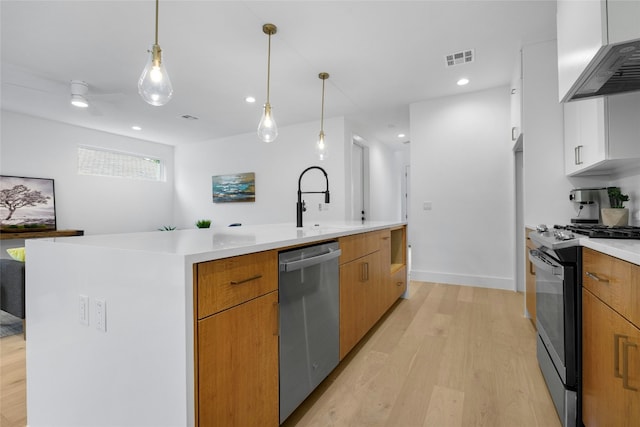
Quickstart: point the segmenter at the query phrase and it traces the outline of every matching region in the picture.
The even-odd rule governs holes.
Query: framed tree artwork
[[[37,231],[56,230],[56,217],[53,179],[7,176],[1,175],[0,180],[0,230],[4,232]]]

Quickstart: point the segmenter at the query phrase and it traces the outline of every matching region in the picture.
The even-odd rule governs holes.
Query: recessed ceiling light
[[[133,126],[130,128],[136,131],[139,131],[143,129],[139,126]]]
[[[255,103],[256,100],[255,97],[251,96],[247,96],[245,99],[246,102],[249,103]]]
[[[399,138],[404,138],[406,135],[404,133],[400,133],[396,136]]]
[[[457,81],[457,85],[462,86],[467,85],[469,83],[469,79],[465,78],[461,78],[461,79]]]

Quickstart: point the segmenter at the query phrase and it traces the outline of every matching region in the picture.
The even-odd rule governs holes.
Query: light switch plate
[[[97,329],[101,331],[106,332],[106,301],[101,299],[95,299],[94,302],[95,324]]]
[[[85,325],[89,325],[89,297],[85,295],[79,295],[78,306],[78,310],[79,322]]]

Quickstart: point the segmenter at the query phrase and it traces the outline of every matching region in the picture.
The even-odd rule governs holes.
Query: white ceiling
[[[155,1],[24,1],[1,0],[2,108],[58,121],[172,145],[203,141],[256,131],[266,93],[267,37],[262,31],[263,23],[273,22],[279,30],[272,38],[271,102],[278,127],[320,119],[322,82],[317,73],[330,72],[326,87],[325,117],[346,116],[368,132],[368,137],[393,145],[409,138],[409,104],[418,101],[509,84],[518,49],[523,44],[555,39],[555,0],[511,1],[214,1],[160,0],[159,39],[165,65],[174,86],[174,98],[164,107],[149,106],[137,95],[137,82],[154,37]],[[90,109],[83,110],[70,106],[70,80],[85,80],[89,85]],[[445,54],[475,48],[475,62],[446,69]],[[463,88],[455,84],[463,75],[472,81]],[[249,105],[243,100],[249,94],[259,101]],[[186,114],[200,118],[190,121],[179,117]],[[132,125],[142,126],[142,131],[131,130]],[[397,134],[403,132],[408,136],[399,140]]]

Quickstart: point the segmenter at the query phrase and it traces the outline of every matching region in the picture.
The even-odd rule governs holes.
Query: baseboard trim
[[[510,278],[461,275],[457,274],[439,273],[427,271],[413,270],[410,273],[411,280],[458,285],[516,291],[516,285],[514,279]]]

